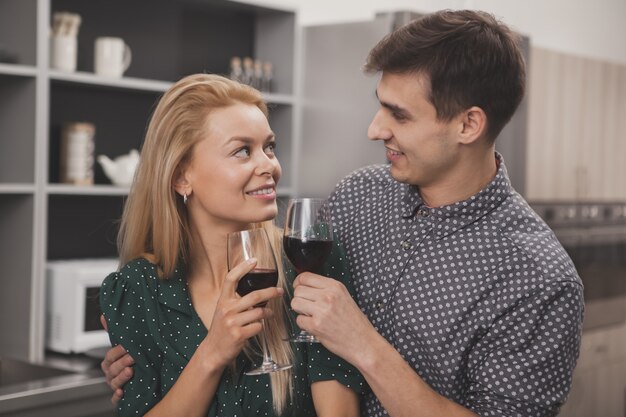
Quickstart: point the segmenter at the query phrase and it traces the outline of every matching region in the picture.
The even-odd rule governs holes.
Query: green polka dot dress
[[[118,415],[123,416],[142,416],[162,399],[173,385],[201,342],[207,334],[207,330],[192,306],[187,288],[184,268],[181,264],[167,281],[158,279],[155,265],[144,259],[138,259],[128,263],[118,272],[110,274],[103,282],[100,293],[100,303],[108,325],[112,345],[122,344],[135,360],[133,377],[124,387],[124,396],[118,404]],[[356,369],[324,348],[321,344],[294,344],[294,396],[283,416],[304,417],[315,416],[309,385],[315,381],[335,380],[359,393],[365,388],[363,379]],[[269,375],[245,376],[242,371],[251,367],[250,361],[241,353],[237,359],[236,373],[226,369],[206,416],[277,416],[273,411]],[[322,273],[340,280],[352,291],[342,248],[335,244],[331,257]],[[293,280],[296,274],[285,259],[285,272],[288,280]]]

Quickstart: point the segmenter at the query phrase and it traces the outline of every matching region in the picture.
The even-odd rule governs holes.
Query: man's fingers
[[[302,298],[307,300],[314,301],[319,297],[325,293],[315,288],[304,285],[300,285],[294,288],[293,298]]]
[[[105,318],[103,314],[101,314],[100,317],[100,321],[102,326],[105,331],[108,331],[108,326]]]
[[[124,355],[111,363],[105,363],[106,359],[102,364],[102,368],[108,383],[112,389],[119,388],[132,377],[132,370],[131,366],[135,363],[133,359],[127,352]]]
[[[222,294],[226,294],[230,296],[236,292],[237,285],[240,279],[247,273],[253,270],[257,263],[256,258],[251,258],[235,266],[226,276],[222,290]]]
[[[121,389],[116,389],[114,392],[114,393],[111,398],[111,403],[115,406],[116,406],[123,396],[123,390]]]
[[[124,367],[117,376],[110,381],[110,386],[114,391],[121,390],[126,383],[132,378],[133,374],[133,370],[129,367]]]
[[[315,302],[309,300],[305,298],[298,297],[294,297],[291,301],[291,308],[297,313],[301,315],[312,316],[315,311]]]
[[[102,370],[106,373],[109,367],[115,362],[127,354],[126,350],[124,349],[122,345],[118,345],[108,350],[102,363]]]
[[[313,318],[305,315],[298,315],[296,318],[296,323],[300,329],[305,330],[311,334],[313,334]]]
[[[292,285],[296,288],[301,285],[321,289],[325,288],[335,280],[331,278],[308,272],[300,273]]]

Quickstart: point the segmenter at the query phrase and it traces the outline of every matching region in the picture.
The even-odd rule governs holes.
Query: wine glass
[[[230,270],[239,264],[251,258],[257,258],[257,263],[254,269],[246,274],[239,280],[236,291],[242,297],[254,291],[278,285],[278,272],[275,258],[267,232],[263,229],[251,229],[228,234],[227,254],[228,268]],[[246,375],[257,375],[280,371],[292,368],[292,364],[281,365],[274,362],[268,349],[265,328],[265,320],[261,319],[262,331],[259,337],[263,354],[263,361],[260,366],[245,372]]]
[[[325,205],[325,200],[312,198],[300,198],[290,200],[286,215],[283,239],[283,247],[286,255],[298,273],[307,272],[317,272],[327,259],[331,252],[333,239],[333,231],[329,213]],[[301,329],[300,333],[290,338],[290,341],[314,343],[319,342],[314,336]]]

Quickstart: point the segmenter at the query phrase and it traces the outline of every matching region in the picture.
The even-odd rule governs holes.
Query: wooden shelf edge
[[[50,195],[74,195],[97,196],[122,196],[127,195],[129,191],[129,187],[124,187],[112,185],[99,185],[86,186],[62,184],[50,184],[46,186],[46,193]]]
[[[26,183],[3,183],[5,184],[0,183],[0,194],[31,194],[35,192],[35,185]]]
[[[134,91],[164,92],[172,86],[172,82],[156,80],[129,77],[115,78],[102,77],[90,72],[80,72],[68,73],[55,70],[49,70],[49,79],[56,81],[101,87],[124,89]],[[263,93],[263,97],[268,103],[280,105],[292,105],[296,102],[294,96],[288,94],[272,93]]]
[[[37,73],[37,68],[34,66],[25,65],[13,64],[0,63],[0,75],[10,75],[28,77],[35,77]]]
[[[49,74],[50,79],[54,81],[59,81],[93,86],[98,87],[106,87],[138,91],[163,92],[167,90],[172,84],[171,82],[128,77],[114,78],[103,77],[89,72],[78,72],[68,73],[50,69]]]

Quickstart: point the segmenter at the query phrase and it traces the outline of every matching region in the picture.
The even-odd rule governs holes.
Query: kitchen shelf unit
[[[95,185],[76,186],[59,183],[59,160],[61,128],[64,122],[87,121],[96,125],[95,155],[103,154],[114,157],[140,148],[149,118],[160,96],[177,80],[186,75],[199,72],[228,74],[231,56],[249,56],[273,62],[274,68],[272,92],[264,94],[270,110],[270,123],[278,138],[278,154],[284,171],[278,195],[283,200],[294,194],[295,184],[294,162],[299,130],[297,87],[294,79],[297,37],[295,12],[222,0],[91,0],[0,0],[0,47],[18,58],[13,63],[0,63],[0,249],[0,261],[3,265],[0,320],[0,332],[8,337],[0,337],[0,355],[35,361],[44,359],[45,269],[47,261],[57,259],[114,256],[117,225],[129,187],[112,186],[99,165],[95,165]],[[78,37],[77,72],[66,73],[48,68],[51,15],[57,10],[81,14],[82,21]],[[117,79],[100,77],[93,73],[93,44],[98,36],[121,36],[132,49],[132,62],[124,77]]]

